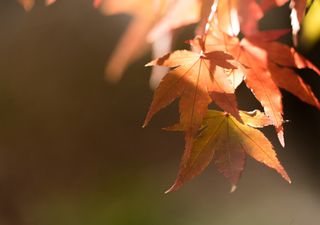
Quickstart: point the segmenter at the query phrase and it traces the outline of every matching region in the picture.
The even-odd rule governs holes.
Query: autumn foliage
[[[166,130],[183,132],[185,136],[185,148],[182,158],[178,175],[173,185],[167,192],[177,190],[186,182],[199,175],[211,162],[231,183],[234,190],[244,168],[247,155],[275,170],[290,183],[289,177],[277,158],[275,150],[270,142],[259,129],[270,125],[274,127],[281,145],[285,146],[282,95],[280,89],[288,91],[303,101],[320,109],[320,103],[310,87],[297,73],[297,69],[310,69],[320,75],[320,70],[293,48],[277,41],[282,36],[292,32],[293,43],[297,44],[297,36],[306,8],[306,1],[301,0],[177,0],[100,0],[92,3],[107,15],[122,13],[130,14],[132,19],[114,52],[106,68],[106,75],[109,80],[118,81],[127,66],[151,47],[156,59],[145,65],[154,67],[152,85],[157,87],[143,126],[147,125],[156,113],[179,98],[180,121]],[[258,24],[267,11],[286,4],[291,10],[291,29],[260,31]],[[236,99],[236,89],[243,81],[261,105],[265,112],[257,110],[250,112],[240,111]],[[187,41],[190,45],[190,49],[171,51],[173,31],[190,24],[197,24],[194,39]],[[26,9],[30,9],[34,2],[30,0],[20,0]],[[211,104],[218,106],[222,111],[209,110]],[[168,68],[159,70],[159,66]],[[54,1],[47,1],[48,5]]]

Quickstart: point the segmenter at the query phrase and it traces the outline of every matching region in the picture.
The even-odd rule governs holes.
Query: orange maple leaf
[[[237,69],[232,63],[233,58],[229,55],[221,51],[216,51],[205,53],[198,53],[185,50],[173,52],[151,62],[147,66],[159,65],[172,68],[161,82],[156,90],[148,113],[145,120],[144,126],[146,126],[154,114],[169,104],[180,96],[180,102],[179,106],[180,112],[180,123],[184,126],[187,141],[192,139],[193,135],[197,132],[204,116],[208,109],[208,105],[213,101],[225,111],[230,113],[240,120],[237,104],[232,84],[228,79],[223,69]]]
[[[195,139],[192,148],[186,148],[183,154],[178,175],[174,183],[165,193],[177,190],[186,182],[192,179],[198,175],[212,162],[223,175],[230,180],[234,190],[237,183],[244,168],[246,154],[258,161],[276,170],[286,180],[291,183],[290,179],[286,172],[278,160],[272,145],[260,130],[254,128],[260,128],[271,124],[270,120],[262,113],[258,111],[254,111],[250,113],[244,112],[240,113],[242,120],[244,124],[240,122],[232,116],[227,113],[211,110],[209,110],[204,118],[201,129]],[[182,130],[182,126],[179,124],[167,129],[168,130],[178,131]]]
[[[308,60],[298,53],[295,49],[280,43],[271,40],[275,39],[286,33],[286,30],[279,30],[277,31],[267,31],[258,33],[253,36],[244,38],[240,41],[237,37],[232,37],[216,32],[207,38],[206,49],[211,51],[224,49],[242,64],[246,66],[245,73],[245,83],[251,90],[255,96],[260,102],[264,108],[265,112],[271,119],[277,131],[280,142],[284,147],[283,126],[283,112],[281,94],[279,87],[285,89],[298,97],[304,101],[319,108],[319,102],[308,85],[304,83],[302,79],[291,69],[296,68],[310,68],[320,74],[320,71]],[[284,82],[287,77],[289,79]]]
[[[150,44],[162,47],[162,51],[157,47],[153,48],[154,53],[154,57],[160,57],[164,51],[169,52],[171,47],[171,34],[174,30],[187,25],[200,22],[197,31],[198,34],[202,34],[209,14],[211,6],[216,0],[106,0],[102,1],[100,9],[107,15],[123,13],[128,14],[132,16],[132,21],[119,42],[108,63],[106,70],[106,75],[109,80],[113,81],[117,81],[121,78],[126,67],[142,55],[149,48]],[[242,33],[251,34],[258,32],[258,22],[263,16],[263,12],[258,3],[254,0],[226,0],[218,2],[216,15],[214,21],[219,20],[219,29],[231,35],[238,35],[241,26]],[[156,86],[158,81],[165,74],[160,72],[152,71],[151,82],[151,86]],[[160,78],[153,78],[156,76]]]

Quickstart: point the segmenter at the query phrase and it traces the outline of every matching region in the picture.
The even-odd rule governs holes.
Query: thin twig
[[[220,0],[214,0],[213,4],[212,4],[210,13],[207,19],[206,25],[205,26],[205,30],[203,36],[203,45],[202,47],[204,52],[205,50],[205,45],[206,39],[211,27],[211,24],[214,18],[215,13],[216,13],[219,1]]]

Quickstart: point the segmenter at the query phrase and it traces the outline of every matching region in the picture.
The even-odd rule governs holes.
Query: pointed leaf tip
[[[232,185],[230,191],[230,193],[234,193],[236,191],[237,187],[236,185]]]
[[[145,67],[149,67],[154,65],[153,62],[153,61],[149,62],[148,63],[143,66]]]
[[[279,172],[284,179],[290,184],[292,183],[292,182],[289,176],[285,170],[286,169],[282,168],[279,170]]]
[[[180,183],[177,181],[175,181],[173,185],[167,190],[166,189],[165,194],[168,194],[177,190],[181,187],[181,181]]]
[[[277,135],[280,143],[283,148],[285,147],[284,132],[282,127],[278,132],[277,130]]]

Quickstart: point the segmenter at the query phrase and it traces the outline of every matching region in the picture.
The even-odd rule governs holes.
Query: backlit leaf
[[[236,185],[244,168],[245,160],[245,154],[247,154],[256,160],[274,169],[286,180],[290,183],[291,182],[289,177],[281,165],[271,144],[261,131],[252,127],[248,126],[248,123],[263,125],[267,119],[263,117],[261,113],[247,114],[241,118],[245,124],[241,123],[232,116],[226,113],[210,110],[206,115],[202,124],[203,129],[201,129],[199,134],[195,139],[191,149],[186,149],[182,158],[178,175],[176,180],[171,188],[167,192],[175,191],[179,188],[186,182],[198,175],[212,162],[225,177],[229,179],[232,185]]]
[[[148,113],[145,120],[144,126],[146,126],[154,114],[169,104],[180,96],[179,112],[180,110],[180,123],[184,126],[184,130],[191,136],[196,133],[200,126],[204,115],[206,114],[208,106],[212,100],[224,110],[234,115],[237,119],[241,120],[239,114],[233,87],[223,69],[233,69],[237,68],[230,62],[234,59],[229,55],[220,51],[206,53],[204,54],[184,50],[173,52],[151,62],[146,66],[158,65],[172,68],[161,82],[156,90]]]

